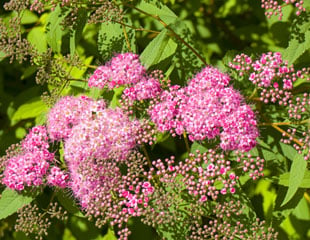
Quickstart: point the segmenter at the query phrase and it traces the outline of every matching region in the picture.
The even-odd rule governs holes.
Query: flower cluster
[[[219,155],[213,150],[211,149],[207,152],[203,153],[197,152],[197,156],[194,154],[190,154],[188,159],[178,164],[174,164],[174,157],[165,160],[167,166],[166,168],[165,163],[160,160],[154,161],[153,164],[157,169],[156,173],[161,183],[178,182],[182,182],[183,188],[187,190],[188,194],[192,196],[200,202],[202,203],[208,200],[216,200],[219,194],[224,195],[229,193],[234,194],[236,191],[235,187],[238,176],[231,170],[230,161],[225,160],[223,154]]]
[[[60,99],[50,111],[48,115],[47,124],[48,133],[51,140],[57,140],[66,139],[70,136],[72,132],[72,128],[77,125],[82,121],[91,119],[93,117],[93,113],[101,112],[107,106],[103,100],[98,101],[94,101],[90,98],[84,96],[76,97],[68,96]]]
[[[283,6],[279,4],[279,1],[275,0],[261,0],[261,7],[266,10],[265,13],[265,15],[269,18],[274,15],[279,17],[277,18],[280,20],[281,20],[283,16],[282,8]],[[297,9],[296,14],[298,17],[301,13],[302,12],[306,11],[305,7],[303,6],[304,2],[303,0],[283,0],[283,3],[286,4],[293,4]]]
[[[43,184],[43,180],[47,172],[51,162],[54,158],[54,154],[48,151],[49,146],[48,142],[47,131],[44,126],[37,126],[32,128],[29,133],[26,137],[22,142],[21,146],[22,150],[15,156],[13,156],[6,161],[6,166],[3,175],[2,183],[12,189],[19,190],[23,190],[27,186],[37,186]]]
[[[299,78],[304,78],[308,75],[309,71],[308,69],[304,69],[296,71],[293,66],[288,66],[287,62],[283,60],[281,54],[278,52],[273,53],[269,52],[265,54],[262,54],[260,58],[256,60],[254,60],[250,57],[244,54],[238,55],[234,58],[232,63],[229,64],[229,67],[236,70],[240,76],[248,76],[250,81],[257,86],[261,90],[260,95],[260,100],[265,103],[272,102],[279,102],[280,105],[287,105],[288,100],[292,97],[291,91],[293,88],[293,83]]]
[[[129,87],[124,90],[124,95],[133,101],[139,100],[138,101],[146,99],[151,99],[157,96],[161,91],[161,86],[159,80],[147,75],[145,67],[140,63],[138,54],[128,53],[119,54],[114,57],[108,62],[103,66],[99,66],[92,76],[89,79],[88,83],[89,87],[95,87],[102,88],[106,87],[110,89],[117,88],[124,85]]]
[[[254,147],[258,136],[257,124],[255,119],[255,115],[249,106],[245,104],[242,96],[235,90],[231,87],[227,86],[230,80],[229,76],[212,67],[206,67],[191,80],[185,88],[175,85],[162,92],[160,99],[156,101],[150,106],[149,113],[151,119],[157,126],[160,131],[168,131],[180,135],[185,132],[189,134],[190,141],[210,139],[220,136],[221,141],[220,146],[225,150],[233,150],[237,149],[247,151]]]
[[[55,166],[51,168],[50,171],[49,175],[47,177],[47,183],[51,186],[56,186],[60,188],[66,188],[67,186],[67,182],[69,179],[69,175],[61,170],[59,167]]]
[[[310,120],[309,121],[310,101],[310,94],[305,93],[301,96],[290,100],[289,103],[288,115],[291,120],[292,118],[291,126],[287,130],[287,131],[282,133],[282,137],[281,141],[286,144],[292,144],[295,149],[296,149],[298,153],[303,155],[305,160],[310,160],[310,131],[308,127]]]
[[[88,83],[89,87],[95,87],[102,88],[107,87],[110,89],[124,85],[128,85],[137,83],[144,78],[146,73],[146,69],[142,66],[139,60],[139,56],[135,54],[131,53],[126,53],[124,54],[119,54],[114,57],[108,62],[103,66],[98,67],[94,73],[89,79]]]

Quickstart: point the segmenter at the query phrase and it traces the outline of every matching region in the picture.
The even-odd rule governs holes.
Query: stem
[[[255,96],[257,92],[257,88],[254,88],[253,92],[251,94],[248,98],[249,100],[253,100],[251,99],[255,97],[253,96]]]
[[[190,154],[191,150],[190,152],[189,142],[188,141],[186,132],[184,130],[183,135],[186,147],[188,154]]]
[[[127,31],[126,33],[126,28],[123,24],[122,27],[123,31],[127,46],[129,51],[132,52],[132,51],[129,39],[128,38]]]
[[[149,167],[152,168],[152,164],[148,153],[146,148],[144,144],[142,145],[142,149],[147,160]]]
[[[310,202],[310,197],[308,193],[306,191],[304,194],[304,197],[309,204]]]
[[[192,51],[204,64],[204,65],[208,65],[204,58],[191,46],[179,35],[166,23],[158,16],[157,15],[153,15],[142,10],[136,7],[129,4],[124,3],[124,5],[125,5],[145,15],[153,18],[163,25],[164,27],[172,33],[172,35],[180,41]]]
[[[291,135],[276,125],[275,124],[271,124],[271,126],[283,134],[284,134],[288,137],[292,137]],[[305,145],[297,139],[296,138],[292,138],[292,140],[296,143],[301,146]]]
[[[136,31],[144,31],[153,33],[157,34],[161,33],[159,31],[151,30],[143,28],[137,28],[133,26],[127,24],[116,20],[113,20],[111,21],[119,24],[125,27],[131,28],[132,29]]]
[[[93,65],[88,65],[84,64],[84,66],[88,68],[97,69],[98,67],[99,66]]]
[[[84,79],[79,79],[71,78],[66,80],[73,81],[85,82],[89,82],[88,81]]]
[[[283,125],[299,125],[303,124],[308,123],[310,122],[310,119],[307,119],[302,121],[296,122],[284,122],[270,123],[266,122],[258,124],[260,126],[270,126],[274,125],[278,126]]]

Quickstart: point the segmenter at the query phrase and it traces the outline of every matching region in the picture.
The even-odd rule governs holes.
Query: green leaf
[[[292,198],[298,189],[301,185],[302,181],[303,181],[307,166],[307,162],[304,159],[304,154],[296,154],[294,158],[294,160],[291,166],[290,173],[289,181],[288,190],[284,199],[281,205],[282,206],[289,202]],[[308,149],[304,150],[306,151],[307,150],[308,152]]]
[[[154,15],[160,17],[165,23],[169,25],[169,24],[174,23],[177,19],[178,18],[173,11],[169,9],[169,8],[158,1],[146,1],[144,0],[136,7],[152,15]]]
[[[1,61],[5,58],[6,54],[6,53],[0,50],[0,61]]]
[[[104,90],[97,88],[91,88],[89,93],[89,97],[91,97],[93,99],[97,100],[102,94],[102,93]]]
[[[308,170],[306,170],[303,178],[299,186],[301,188],[310,188],[310,171]],[[290,173],[285,173],[279,176],[279,180],[278,184],[281,185],[288,187],[289,185]]]
[[[120,105],[119,102],[120,97],[124,89],[124,87],[118,87],[120,88],[115,88],[113,89],[114,93],[113,97],[110,103],[109,107],[114,108]]]
[[[310,13],[308,12],[303,12],[292,24],[292,28],[291,30],[292,34],[289,43],[288,47],[284,50],[283,54],[283,58],[288,61],[289,65],[295,62],[300,56],[308,50],[310,49],[310,23],[309,19],[310,17]]]
[[[114,52],[118,53],[132,51],[130,52],[135,52],[136,50],[135,34],[134,30],[126,27],[123,28],[120,24],[116,23],[108,22],[106,23],[102,23],[99,30],[98,39],[98,48],[99,52],[105,61],[109,60],[113,55]],[[127,44],[124,31],[126,31],[127,38],[130,45],[130,50]],[[127,25],[131,25],[131,21],[124,19]]]
[[[46,35],[44,32],[44,28],[42,27],[35,27],[31,29],[27,36],[27,40],[32,44],[32,46],[36,48],[40,53],[45,52],[46,52],[47,48],[47,42]]]
[[[38,16],[34,13],[28,10],[24,10],[22,13],[21,22],[21,24],[31,24],[35,23],[39,20]]]
[[[82,217],[83,218],[85,217],[78,207],[77,206],[73,199],[69,197],[64,193],[62,191],[58,191],[60,192],[57,192],[57,198],[59,202],[65,209],[66,210],[70,213],[78,217]]]
[[[40,98],[41,97],[35,97],[28,101],[24,104],[20,106],[14,114],[12,118],[12,121],[17,121],[25,119],[34,118],[38,117],[43,112],[47,110],[47,106],[44,104]]]
[[[283,155],[292,161],[293,161],[297,154],[298,154],[296,150],[291,146],[287,144],[285,144],[281,142],[280,141],[280,145],[282,152],[283,150]]]
[[[191,153],[196,153],[196,150],[198,150],[202,153],[206,152],[208,149],[202,145],[195,141],[191,146]]]
[[[33,199],[33,197],[20,194],[15,191],[8,188],[7,188],[2,192],[0,200],[0,219],[3,219],[11,215],[17,211],[21,208],[30,203]]]
[[[72,56],[75,52],[76,47],[82,36],[83,30],[85,25],[87,21],[87,10],[84,8],[79,8],[77,16],[77,19],[75,23],[74,28],[72,32],[70,32],[70,53]]]
[[[67,12],[64,13],[62,9],[58,5],[53,12],[49,16],[46,28],[47,30],[47,41],[48,43],[55,52],[60,53],[61,49],[62,37],[64,34],[63,27],[61,24],[63,20],[66,16]]]
[[[177,46],[178,46],[176,42],[168,36],[168,30],[164,29],[165,30],[162,30],[160,34],[149,43],[142,53],[140,57],[140,59],[144,65],[148,68],[159,63],[164,60],[171,56],[176,52]]]
[[[102,240],[117,240],[117,239],[114,232],[110,227],[108,230],[108,231],[105,236],[100,238]]]

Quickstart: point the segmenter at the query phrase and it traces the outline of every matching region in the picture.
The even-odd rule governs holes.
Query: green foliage
[[[141,55],[140,58],[142,62],[143,63],[149,68],[154,65],[158,65],[165,60],[170,57],[174,54],[177,48],[177,45],[174,40],[169,37],[168,34],[168,30],[164,29],[155,37],[148,45],[144,50]]]
[[[289,182],[288,191],[283,201],[282,206],[284,205],[293,197],[297,190],[300,186],[303,181],[305,173],[307,167],[307,163],[304,159],[303,155],[301,154],[296,154],[296,155],[291,166]]]
[[[13,214],[18,210],[24,206],[28,204],[33,201],[34,197],[28,194],[28,195],[20,193],[18,193],[8,188],[6,188],[6,189],[2,191],[0,201],[0,219],[3,219]]]
[[[291,34],[289,44],[287,48],[285,49],[284,53],[284,57],[288,60],[290,64],[294,63],[297,59],[307,51],[310,49],[310,12],[305,12],[307,13],[303,13],[298,17],[296,18],[292,24]]]

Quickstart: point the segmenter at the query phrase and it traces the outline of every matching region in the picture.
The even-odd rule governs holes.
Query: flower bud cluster
[[[245,76],[260,90],[260,101],[267,103],[271,102],[273,103],[277,102],[281,105],[287,105],[287,103],[292,96],[291,90],[293,89],[293,83],[299,78],[304,79],[309,73],[309,69],[304,68],[304,69],[296,71],[293,65],[288,67],[288,63],[282,59],[282,55],[278,52],[273,53],[269,52],[265,54],[262,54],[259,59],[255,60],[245,54],[237,55],[233,60],[233,62],[229,63],[229,67],[237,71],[240,77]]]
[[[272,240],[277,239],[278,233],[272,228],[265,229],[265,222],[258,219],[254,221],[249,222],[245,222],[244,209],[241,202],[232,200],[224,203],[217,203],[213,208],[213,213],[212,220],[209,220],[207,224],[201,224],[197,219],[191,228],[191,235],[186,239],[197,240],[211,239],[220,240],[231,240],[235,239],[260,240]],[[250,228],[248,227],[250,224]]]
[[[229,193],[233,194],[237,191],[235,187],[238,176],[231,170],[230,161],[224,159],[224,155],[220,154],[216,154],[214,150],[211,149],[205,153],[196,152],[197,156],[194,154],[190,154],[189,158],[175,166],[173,157],[165,160],[166,164],[160,160],[154,161],[153,164],[158,170],[154,172],[158,177],[160,182],[166,183],[173,182],[182,182],[184,189],[186,189],[188,193],[198,201],[202,203],[208,200],[216,200],[219,195],[225,195]]]
[[[282,8],[284,6],[280,5],[279,1],[275,0],[261,0],[261,6],[264,10],[265,8],[265,15],[269,18],[274,15],[277,16],[279,20],[282,20],[283,15]],[[305,7],[303,6],[304,2],[303,0],[283,0],[283,2],[282,3],[287,5],[290,4],[295,5],[293,6],[297,8],[296,15],[299,16],[302,12],[306,11]]]

